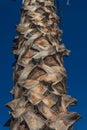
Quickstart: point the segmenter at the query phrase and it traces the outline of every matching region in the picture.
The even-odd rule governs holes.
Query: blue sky
[[[74,130],[87,130],[87,0],[71,0],[70,5],[71,6],[66,6],[64,2],[61,4],[63,8],[61,13],[62,19],[61,27],[62,27],[64,33],[63,34],[63,43],[65,43],[66,47],[71,50],[71,54],[68,58],[64,58],[64,62],[67,72],[68,77],[67,81],[68,93],[74,97],[78,99],[78,105],[71,107],[70,108],[71,111],[76,111],[82,115],[82,117],[76,124],[75,122]],[[12,63],[14,62],[14,58],[11,51],[13,44],[12,40],[13,40],[16,34],[15,29],[15,25],[19,23],[20,17],[21,0],[17,0],[15,3],[15,0],[0,0],[0,76],[0,89],[1,87],[0,94],[0,130],[8,130],[8,128],[3,127],[3,125],[9,118],[8,109],[3,105],[5,104],[12,99],[11,94],[10,96],[9,92],[13,86],[12,77]],[[60,0],[61,2],[65,0]],[[57,2],[57,0],[56,0],[56,4]]]

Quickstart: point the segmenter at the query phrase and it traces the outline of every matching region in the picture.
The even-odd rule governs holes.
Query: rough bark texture
[[[18,35],[14,40],[13,54],[15,55],[16,59],[16,61],[14,69],[14,86],[11,92],[14,96],[14,100],[8,103],[7,106],[11,109],[10,113],[11,115],[11,119],[5,124],[10,127],[10,130],[71,130],[74,122],[79,119],[80,115],[75,112],[69,112],[68,110],[68,106],[76,104],[76,99],[71,97],[72,96],[67,95],[66,90],[66,71],[63,65],[63,56],[68,55],[69,55],[69,52],[61,42],[61,37],[62,31],[58,27],[59,18],[56,14],[56,10],[54,4],[54,0],[23,0],[23,6],[21,10],[21,18],[20,23],[16,28]]]

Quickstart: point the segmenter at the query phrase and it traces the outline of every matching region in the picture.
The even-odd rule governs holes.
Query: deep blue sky
[[[76,111],[82,115],[82,119],[79,120],[75,125],[74,130],[87,130],[87,0],[71,0],[70,6],[66,6],[63,2],[63,7],[61,17],[62,15],[62,28],[64,33],[63,34],[63,41],[65,44],[67,48],[71,50],[71,54],[68,58],[64,58],[65,64],[65,66],[67,70],[68,80],[67,79],[68,92],[69,94],[78,99],[78,105],[74,107],[70,107],[70,110],[75,111]],[[11,49],[13,45],[12,41],[14,37],[16,34],[14,25],[19,23],[20,16],[21,0],[17,0],[15,3],[15,0],[0,0],[0,76],[0,89],[1,87],[0,96],[0,130],[8,130],[8,128],[4,128],[3,125],[9,118],[8,109],[4,107],[4,104],[11,100],[12,96],[9,93],[13,85],[12,80],[12,64],[14,60],[14,58],[12,54],[11,53]],[[63,1],[65,0],[61,0],[59,1]]]

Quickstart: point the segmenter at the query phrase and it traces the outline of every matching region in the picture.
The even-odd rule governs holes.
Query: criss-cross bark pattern
[[[7,106],[11,109],[10,113],[11,115],[11,119],[6,123],[10,128],[10,130],[71,130],[74,122],[79,119],[80,115],[75,112],[69,112],[68,110],[68,106],[71,105],[75,105],[77,101],[75,98],[73,98],[66,93],[66,71],[63,65],[63,56],[68,55],[69,55],[69,52],[61,42],[61,38],[62,30],[59,29],[57,24],[58,24],[60,20],[58,16],[56,14],[56,10],[54,4],[54,0],[23,0],[23,6],[21,10],[21,18],[20,23],[16,28],[18,35],[14,40],[13,54],[14,54],[16,58],[16,62],[14,68],[14,77],[13,75],[14,82],[14,86],[11,92],[14,98],[14,100],[8,103]]]

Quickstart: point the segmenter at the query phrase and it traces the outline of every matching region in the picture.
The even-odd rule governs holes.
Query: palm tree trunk
[[[69,55],[69,52],[61,42],[61,38],[62,30],[59,29],[57,24],[59,23],[60,19],[56,14],[56,10],[54,4],[54,0],[23,0],[23,6],[21,10],[21,17],[20,24],[16,26],[17,33],[18,31],[18,36],[15,37],[14,41],[13,54],[14,54],[16,58],[16,62],[14,68],[14,74],[13,78],[14,82],[14,86],[11,92],[14,97],[14,100],[8,103],[7,105],[11,110],[10,112],[11,118],[7,123],[7,124],[10,128],[10,130],[71,130],[73,125],[75,121],[79,119],[80,115],[75,112],[69,112],[68,109],[69,105],[75,105],[77,101],[77,100],[66,93],[66,71],[63,64],[63,56],[65,56]]]

